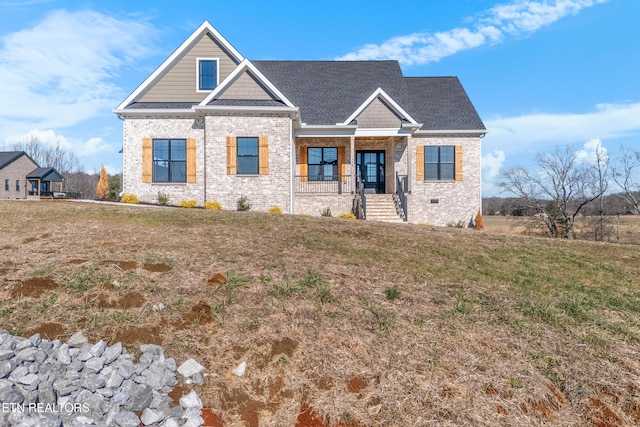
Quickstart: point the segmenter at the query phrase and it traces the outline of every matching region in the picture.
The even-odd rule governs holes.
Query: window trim
[[[187,138],[152,138],[151,153],[151,160],[152,178],[151,183],[158,184],[180,184],[187,183],[187,177],[188,173],[187,168],[187,154],[188,150],[187,145]],[[167,181],[158,181],[156,178],[156,172],[155,145],[156,141],[168,141],[168,152],[169,158],[161,161],[168,161],[168,177]],[[185,160],[172,160],[171,157],[172,147],[171,141],[184,141],[185,151]],[[185,172],[183,181],[175,181],[171,180],[172,176],[172,163],[179,163],[177,162],[184,163]]]
[[[260,137],[256,136],[238,136],[235,138],[236,152],[236,175],[253,176],[260,175]],[[256,155],[240,155],[239,145],[240,139],[254,139],[256,144]],[[240,161],[239,161],[241,157],[248,157],[256,159],[256,172],[246,173],[240,172]]]
[[[436,146],[424,146],[423,158],[424,168],[424,181],[456,181],[456,145],[438,145]],[[442,162],[441,148],[450,148],[453,152],[453,158],[451,162]],[[438,154],[438,162],[427,162],[427,149],[437,148]],[[451,178],[442,178],[442,164],[452,165],[452,174]],[[427,178],[427,165],[437,165],[437,178]]]
[[[18,179],[16,179],[16,191],[19,192],[20,192],[20,180]]]
[[[340,179],[340,165],[339,159],[340,161],[339,147],[335,146],[324,146],[320,147],[316,146],[308,146],[307,149],[307,178],[309,182],[319,182],[328,181],[326,182],[339,181]],[[332,179],[324,179],[325,175],[314,175],[313,180],[310,172],[310,165],[317,166],[324,166],[324,149],[336,149],[336,163],[335,167],[336,173],[331,175]],[[321,164],[310,163],[309,160],[309,149],[321,149]]]
[[[196,87],[196,93],[209,93],[213,90],[219,85],[220,81],[220,62],[219,58],[215,57],[196,57],[196,79],[195,83]],[[200,68],[200,63],[203,61],[216,61],[216,82],[215,86],[211,89],[201,89]]]
[[[5,179],[5,191],[9,191],[10,183],[10,179],[6,178],[8,179]]]

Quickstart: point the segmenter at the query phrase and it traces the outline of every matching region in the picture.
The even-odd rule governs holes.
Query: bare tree
[[[595,149],[594,154],[593,171],[598,192],[601,196],[605,194],[608,188],[610,180],[609,159],[608,153],[602,146],[598,145]],[[594,223],[594,237],[596,241],[604,241],[606,236],[610,234],[611,228],[608,223],[605,214],[605,197],[598,197],[598,209],[596,219]]]
[[[518,196],[528,208],[534,209],[537,213],[535,217],[538,221],[542,222],[552,237],[575,238],[575,218],[585,206],[597,199],[603,194],[598,186],[594,167],[581,164],[577,158],[575,149],[569,145],[563,148],[557,146],[553,153],[543,153],[536,156],[535,163],[537,169],[530,171],[522,167],[515,167],[505,172],[501,186],[505,190]]]
[[[25,141],[19,142],[13,144],[12,148],[16,151],[23,151],[33,159],[38,165],[43,165],[45,158],[45,153],[43,149],[42,144],[38,137],[37,137],[29,133]]]
[[[59,137],[54,144],[45,150],[42,143],[37,136],[29,134],[26,140],[13,144],[13,149],[19,151],[24,151],[40,166],[53,167],[60,173],[64,174],[80,170],[78,158],[72,152],[65,149],[62,145],[62,141]]]
[[[614,167],[612,176],[614,181],[622,190],[620,197],[640,215],[640,151],[632,150],[623,146],[620,149],[620,154]]]

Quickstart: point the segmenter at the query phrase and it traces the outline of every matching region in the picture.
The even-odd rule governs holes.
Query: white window
[[[217,58],[197,58],[197,91],[211,91],[219,84],[219,62]]]

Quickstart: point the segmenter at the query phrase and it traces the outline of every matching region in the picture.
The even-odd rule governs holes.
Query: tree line
[[[537,154],[532,168],[514,167],[504,172],[501,177],[500,187],[507,193],[513,196],[503,199],[493,198],[485,199],[484,210],[485,214],[521,216],[531,218],[533,224],[542,227],[550,237],[576,238],[576,218],[588,216],[589,227],[595,240],[604,240],[610,235],[612,215],[640,214],[640,152],[623,146],[618,156],[612,159],[604,148],[598,145],[595,149],[591,158],[587,159],[579,154],[574,146],[556,147],[554,151]]]
[[[41,167],[52,167],[64,176],[64,192],[79,194],[81,198],[90,199],[100,198],[104,199],[117,200],[121,191],[122,174],[117,174],[106,177],[106,170],[104,173],[108,188],[106,192],[103,183],[100,189],[100,194],[98,198],[98,184],[100,180],[100,172],[88,173],[84,171],[77,156],[72,152],[64,148],[60,138],[46,147],[37,136],[29,135],[26,140],[13,144],[12,149],[16,151],[23,151],[28,155]]]

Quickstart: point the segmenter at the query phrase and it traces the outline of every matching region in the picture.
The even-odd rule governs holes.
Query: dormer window
[[[198,79],[197,77],[198,86],[197,91],[210,91],[214,89],[218,84],[218,59],[198,58],[197,63]]]

